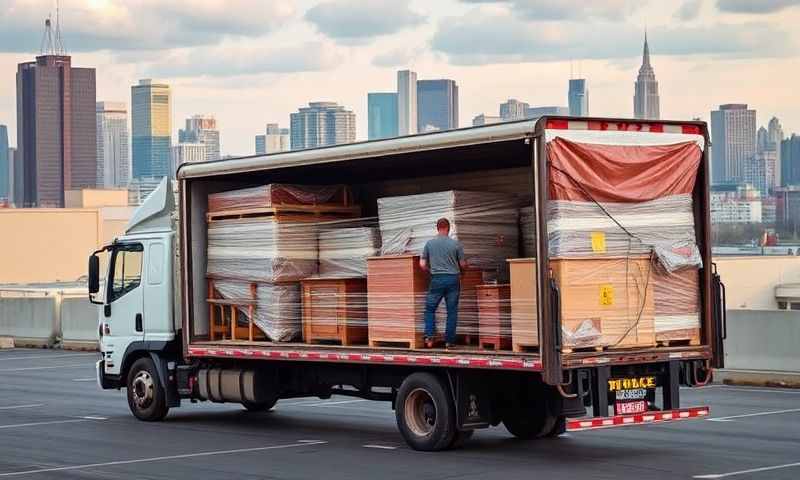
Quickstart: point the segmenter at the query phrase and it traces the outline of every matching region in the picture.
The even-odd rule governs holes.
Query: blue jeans
[[[433,274],[430,278],[429,290],[426,298],[424,319],[425,325],[425,338],[432,338],[436,332],[435,313],[438,306],[444,297],[447,310],[447,317],[445,339],[446,343],[455,343],[456,339],[456,334],[458,314],[458,306],[460,291],[460,275],[454,274]]]

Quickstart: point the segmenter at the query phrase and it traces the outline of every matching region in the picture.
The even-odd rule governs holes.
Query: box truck
[[[255,412],[271,410],[279,399],[344,395],[391,403],[401,435],[414,449],[432,451],[456,447],[478,429],[502,425],[519,438],[553,437],[565,431],[676,421],[707,416],[708,406],[682,406],[679,387],[704,385],[722,364],[725,329],[724,287],[711,260],[708,131],[705,123],[594,118],[545,117],[531,120],[335,146],[180,165],[176,183],[164,181],[135,212],[124,234],[89,257],[89,297],[98,307],[101,359],[97,364],[98,384],[105,389],[126,389],[130,411],[140,420],[157,421],[185,401],[233,402]],[[501,341],[483,346],[469,339],[455,349],[386,342],[305,342],[301,333],[288,338],[271,338],[252,325],[256,309],[272,307],[260,294],[261,285],[251,282],[252,294],[220,295],[209,272],[209,225],[209,196],[260,185],[346,185],[363,218],[380,218],[379,199],[446,191],[499,192],[516,196],[527,211],[520,238],[528,238],[527,262],[511,258],[511,291],[528,288],[532,299],[512,314],[513,327],[530,326],[520,331],[492,324],[494,337],[508,335],[514,349]],[[370,284],[365,329],[381,321],[381,300]],[[659,292],[654,271],[695,272]],[[666,244],[661,239],[678,224],[691,233],[685,244]],[[628,305],[621,332],[609,312],[623,303]],[[582,264],[598,260],[600,279],[592,284]],[[615,281],[606,271],[622,258],[622,272]],[[246,244],[234,248],[229,254],[249,253]],[[508,282],[501,273],[486,285]],[[691,331],[686,337],[663,335],[675,331]],[[248,220],[254,211],[244,211],[234,218]],[[682,200],[681,208],[657,202]],[[629,280],[632,269],[640,269],[638,280]],[[497,245],[507,241],[498,234]]]

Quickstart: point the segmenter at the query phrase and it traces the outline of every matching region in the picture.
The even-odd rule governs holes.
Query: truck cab
[[[98,306],[98,328],[101,357],[97,364],[98,383],[103,388],[128,388],[129,399],[140,405],[149,405],[152,401],[155,380],[165,386],[172,375],[180,348],[175,326],[174,307],[174,257],[175,235],[171,218],[176,208],[170,180],[164,179],[157,188],[135,212],[124,233],[112,243],[93,253],[89,261],[90,300]],[[130,375],[131,367],[138,362],[152,368],[155,372],[141,370]],[[105,274],[101,282],[101,263]],[[177,396],[170,403],[176,404]]]

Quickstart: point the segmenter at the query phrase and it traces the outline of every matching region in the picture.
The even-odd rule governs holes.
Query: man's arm
[[[460,267],[462,271],[467,268],[468,265],[465,259],[463,247],[463,246],[459,241],[459,244],[457,252],[458,262]]]
[[[428,261],[429,253],[428,244],[426,243],[423,250],[419,263],[420,267],[423,271],[428,271]]]

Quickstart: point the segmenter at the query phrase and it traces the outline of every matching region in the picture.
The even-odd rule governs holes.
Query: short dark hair
[[[442,229],[446,229],[444,228],[450,229],[450,223],[448,219],[446,218],[441,218],[437,220],[436,224],[437,230]]]

